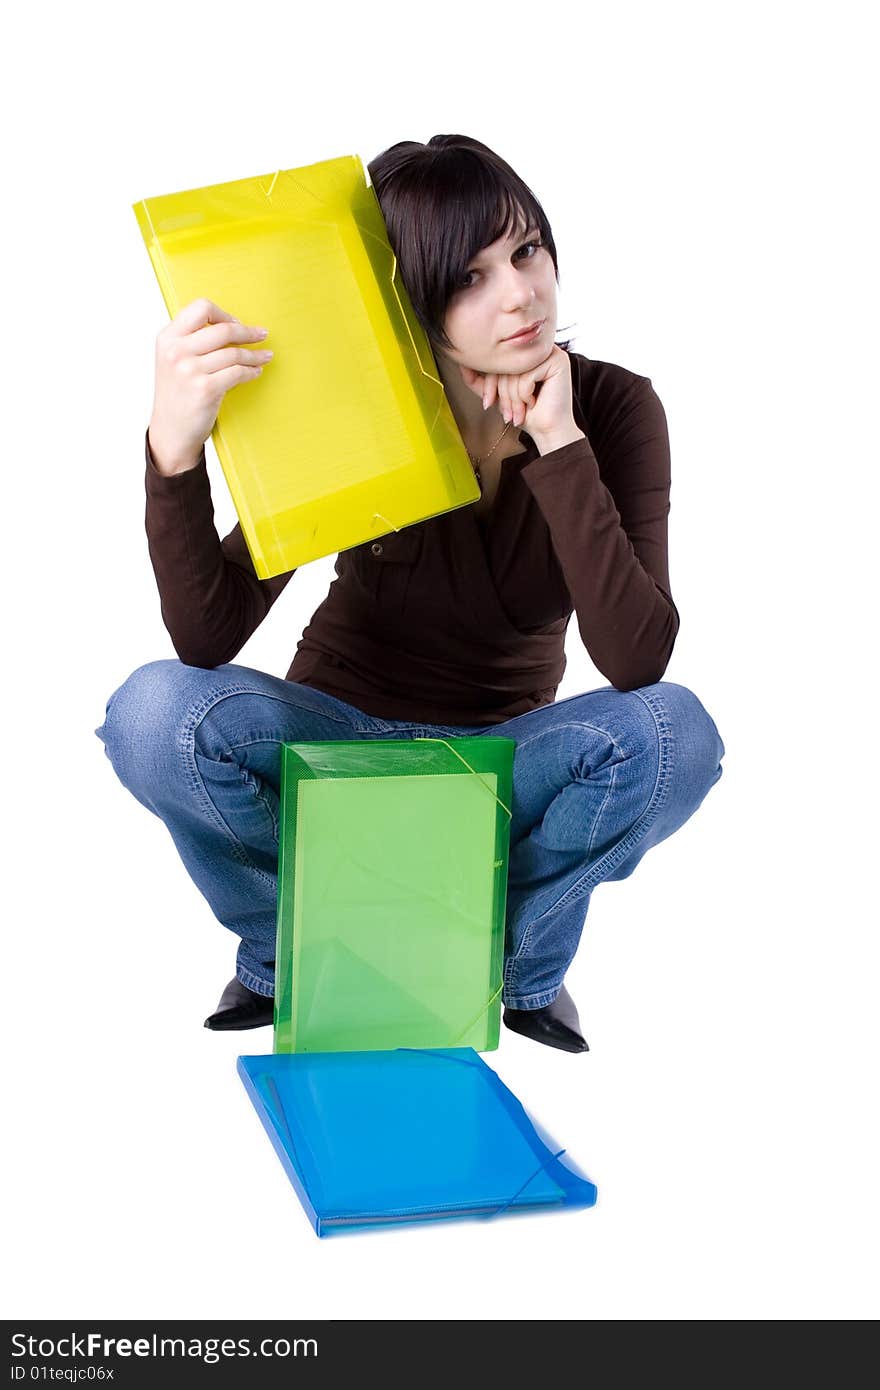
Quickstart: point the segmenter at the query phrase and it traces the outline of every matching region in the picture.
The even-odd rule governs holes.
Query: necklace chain
[[[504,429],[495,442],[487,455],[480,459],[475,458],[468,450],[468,456],[470,460],[479,486],[482,487],[482,483],[480,469],[480,465],[484,464],[495,450],[513,423],[512,420],[506,424]]]

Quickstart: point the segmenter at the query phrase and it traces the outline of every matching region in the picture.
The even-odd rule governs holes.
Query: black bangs
[[[449,302],[466,277],[469,263],[485,246],[512,234],[515,227],[523,235],[534,228],[551,256],[558,281],[557,255],[551,229],[542,207],[528,187],[502,159],[483,144],[464,135],[434,135],[427,145],[408,141],[393,145],[370,161],[368,170],[405,286],[417,316],[434,347],[453,348],[442,327]]]

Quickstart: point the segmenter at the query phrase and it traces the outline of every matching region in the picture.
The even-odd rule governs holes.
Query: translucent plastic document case
[[[238,1072],[318,1237],[358,1228],[465,1217],[493,1218],[503,1214],[593,1206],[597,1188],[550,1137],[543,1133],[492,1069],[471,1048],[238,1057]]]
[[[258,577],[267,578],[479,499],[479,490],[429,344],[400,277],[379,203],[358,156],[351,155],[296,168],[145,199],[132,205],[170,316],[198,297],[206,297],[243,322],[270,329],[264,345],[276,354],[259,377],[230,389],[224,398],[212,436]]]
[[[496,1048],[499,1036],[514,739],[485,736],[282,744],[275,1027],[275,1052],[324,1052],[408,1047],[469,1046],[481,1051]]]

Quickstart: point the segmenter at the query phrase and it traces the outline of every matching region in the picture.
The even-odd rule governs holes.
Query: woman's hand
[[[151,452],[158,470],[169,476],[197,465],[201,449],[213,428],[224,396],[228,390],[258,377],[273,354],[243,345],[266,339],[266,330],[246,325],[210,300],[203,298],[188,303],[157,336],[155,359],[155,389],[153,409],[148,433]]]
[[[482,398],[485,410],[497,399],[504,418],[522,428],[538,443],[562,436],[577,428],[573,414],[571,369],[567,353],[555,344],[548,357],[523,373],[517,374],[480,373],[459,363],[462,378],[469,389]]]

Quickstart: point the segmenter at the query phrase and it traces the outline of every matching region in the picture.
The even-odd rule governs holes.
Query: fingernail
[[[488,401],[485,395],[482,400],[482,403],[484,411],[488,408]]]

